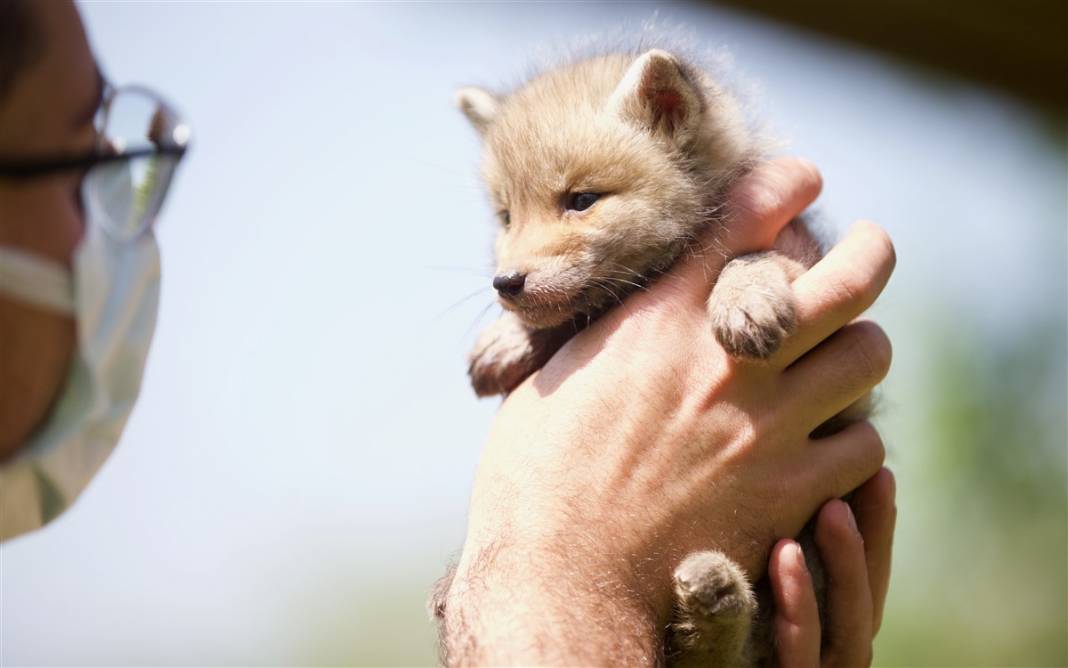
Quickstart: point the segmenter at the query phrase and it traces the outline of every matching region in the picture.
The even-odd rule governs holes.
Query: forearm
[[[869,423],[859,423],[817,441],[811,432],[868,392],[884,375],[890,347],[879,329],[853,321],[883,288],[893,266],[893,249],[884,233],[869,225],[855,227],[847,239],[795,283],[798,329],[771,363],[756,365],[735,363],[716,342],[707,315],[708,284],[730,256],[760,248],[760,230],[779,229],[811,203],[819,189],[818,174],[803,165],[782,161],[754,171],[736,186],[731,244],[725,251],[718,236],[703,247],[713,251],[682,258],[669,276],[628,299],[628,308],[611,311],[569,341],[536,376],[521,385],[503,402],[479,465],[468,520],[468,540],[454,581],[436,603],[447,665],[498,664],[597,664],[648,665],[662,663],[661,637],[672,617],[672,573],[688,553],[715,548],[756,575],[775,537],[795,535],[820,505],[857,487],[877,471],[883,460],[883,445]]]
[[[478,550],[471,559],[462,560],[444,599],[440,630],[444,663],[449,666],[486,665],[662,665],[661,621],[649,605],[618,575],[573,555],[497,547]]]

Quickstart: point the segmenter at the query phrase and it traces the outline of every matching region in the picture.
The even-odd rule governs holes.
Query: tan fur
[[[497,275],[525,275],[522,292],[501,298],[507,313],[480,337],[469,359],[472,383],[479,396],[508,393],[543,364],[579,328],[669,267],[686,247],[712,226],[730,225],[722,210],[726,188],[752,166],[760,151],[732,96],[707,75],[667,51],[653,49],[640,54],[615,53],[548,70],[507,96],[467,87],[457,93],[458,105],[484,139],[483,174],[502,224],[496,243]],[[676,570],[677,613],[669,658],[675,664],[740,666],[768,660],[772,653],[765,624],[749,630],[756,603],[743,571],[719,552],[694,553]],[[790,281],[819,257],[819,246],[800,220],[794,222],[774,251],[733,259],[722,273],[708,302],[711,323],[718,340],[734,355],[766,359],[795,327]],[[597,193],[600,198],[586,210],[569,210],[567,202],[574,193]]]
[[[721,197],[722,190],[753,152],[735,103],[701,73],[688,70],[665,52],[656,52],[655,62],[677,71],[677,79],[690,85],[691,136],[685,146],[675,146],[673,138],[653,127],[648,132],[640,126],[637,96],[625,88],[639,78],[624,79],[637,60],[634,55],[612,54],[573,64],[542,74],[504,99],[473,88],[459,93],[459,104],[484,137],[483,173],[496,209],[510,212],[511,226],[499,233],[497,242],[498,274],[516,271],[527,274],[528,298],[518,304],[504,303],[532,327],[543,328],[563,324],[575,316],[594,314],[615,303],[630,283],[639,283],[670,265],[688,240],[707,224],[710,209]],[[564,198],[571,192],[594,192],[607,194],[592,209],[581,212],[563,210]],[[492,119],[471,110],[492,108],[485,98],[498,101]]]
[[[672,629],[672,647],[668,651],[668,660],[677,668],[733,668],[744,664],[752,619],[757,607],[757,602],[743,570],[729,558],[717,551],[691,553],[674,572],[677,613]]]

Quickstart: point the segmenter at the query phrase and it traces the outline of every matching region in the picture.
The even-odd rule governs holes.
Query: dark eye
[[[510,214],[508,210],[503,210],[498,212],[499,217],[502,225],[507,229],[510,225]]]
[[[600,197],[599,193],[582,192],[580,193],[572,193],[568,195],[566,206],[568,210],[583,211],[591,207]]]

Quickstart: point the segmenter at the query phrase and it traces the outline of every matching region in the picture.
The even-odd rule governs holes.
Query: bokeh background
[[[535,56],[595,32],[636,29],[658,9],[660,23],[681,26],[702,44],[733,53],[735,78],[768,128],[822,168],[826,184],[819,210],[836,230],[863,216],[881,222],[896,240],[898,271],[873,313],[895,341],[895,365],[884,386],[880,423],[900,485],[895,575],[875,662],[889,666],[1064,665],[1068,663],[1066,466],[1066,244],[1068,171],[1063,108],[833,38],[721,7],[695,4],[305,4],[83,3],[83,16],[102,65],[112,80],[147,82],[170,96],[192,118],[197,140],[158,228],[164,255],[164,300],[143,394],[118,450],[74,508],[48,528],[0,547],[0,661],[3,665],[238,664],[422,665],[434,662],[434,639],[423,605],[427,588],[462,543],[467,493],[496,402],[476,402],[466,384],[463,358],[477,329],[493,315],[488,277],[492,217],[477,180],[478,139],[450,104],[453,88],[470,82],[503,89],[521,81]]]

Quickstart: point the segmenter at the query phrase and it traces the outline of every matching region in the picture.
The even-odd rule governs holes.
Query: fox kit
[[[639,53],[609,53],[544,72],[507,96],[471,87],[457,92],[457,103],[483,139],[483,174],[501,222],[496,243],[497,270],[492,282],[505,314],[482,334],[470,356],[469,376],[478,396],[506,394],[543,365],[569,337],[616,302],[670,267],[686,247],[709,230],[730,227],[722,206],[727,188],[760,157],[761,150],[732,95],[708,74],[667,51],[655,49]],[[772,659],[766,627],[767,605],[758,601],[742,570],[720,552],[710,551],[692,554],[676,569],[677,618],[668,641],[668,660],[676,665],[735,666],[762,664]],[[721,273],[708,302],[710,322],[719,341],[732,356],[761,359],[772,355],[795,325],[790,281],[819,258],[819,245],[800,220],[794,220],[775,250],[732,259]]]

